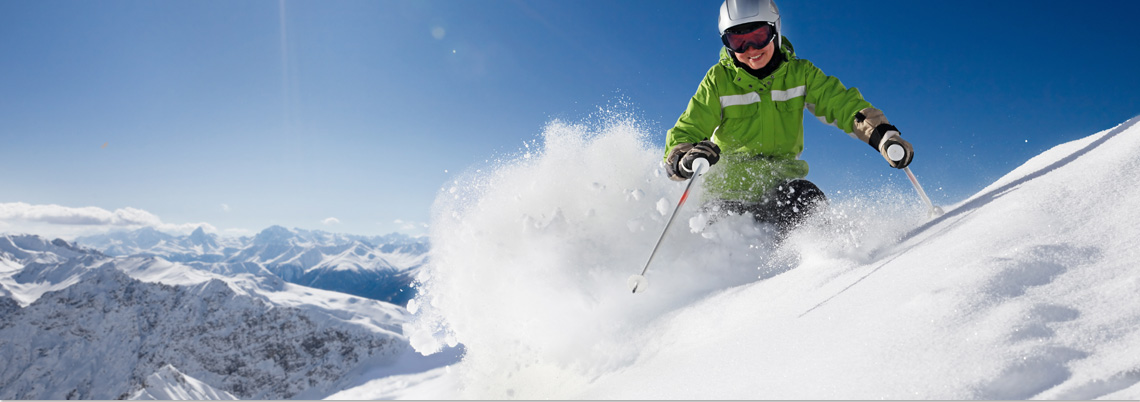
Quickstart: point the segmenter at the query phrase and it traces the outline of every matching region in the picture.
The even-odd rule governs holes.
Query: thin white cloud
[[[161,220],[153,214],[144,210],[130,207],[122,208],[111,211],[96,207],[67,207],[53,204],[41,205],[34,205],[21,202],[0,204],[0,220],[11,221],[21,221],[65,225],[94,225],[117,226],[156,226],[162,224]]]
[[[322,219],[322,223],[325,225],[331,225],[338,224],[340,223],[339,219],[338,219],[334,217],[330,217],[323,220]]]
[[[428,228],[428,224],[420,222],[406,221],[399,219],[393,221],[397,226],[401,230],[405,231],[424,230]]]
[[[152,227],[160,231],[187,234],[200,227],[209,232],[218,232],[215,227],[207,223],[186,223],[176,224],[162,222],[158,216],[145,210],[131,207],[119,208],[112,211],[97,207],[70,207],[53,204],[34,205],[22,202],[0,203],[0,227],[9,232],[17,232],[55,236],[71,237],[108,231],[114,229],[135,229],[143,227]]]
[[[228,212],[232,209],[231,208],[228,204],[223,203],[222,202],[221,207],[224,212]]]

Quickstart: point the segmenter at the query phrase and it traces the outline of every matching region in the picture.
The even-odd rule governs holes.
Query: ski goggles
[[[722,41],[726,47],[737,53],[743,53],[750,47],[761,49],[768,45],[776,37],[774,27],[767,23],[758,23],[751,27],[747,26],[737,27],[737,31],[731,28],[722,35]]]

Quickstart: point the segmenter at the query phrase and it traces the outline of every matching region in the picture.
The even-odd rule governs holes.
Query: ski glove
[[[857,138],[867,143],[878,151],[887,160],[891,167],[902,169],[908,166],[912,161],[914,154],[912,145],[901,137],[897,128],[889,123],[883,112],[876,108],[870,107],[862,110],[855,115],[854,132]],[[899,146],[891,150],[894,145]]]
[[[702,158],[707,160],[710,166],[715,165],[719,160],[720,147],[708,140],[705,140],[697,143],[684,143],[676,145],[669,154],[666,160],[666,170],[671,180],[682,181],[691,178],[693,174],[693,162],[698,159]]]

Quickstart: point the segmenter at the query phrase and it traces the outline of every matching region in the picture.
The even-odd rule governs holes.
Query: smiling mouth
[[[757,60],[763,56],[763,53],[762,53],[753,57],[749,57],[750,60]]]

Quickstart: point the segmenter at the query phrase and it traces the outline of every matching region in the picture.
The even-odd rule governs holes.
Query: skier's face
[[[761,49],[757,49],[753,47],[749,47],[745,52],[735,53],[735,56],[738,61],[753,69],[759,69],[767,65],[772,59],[775,49],[775,41],[771,41]]]

